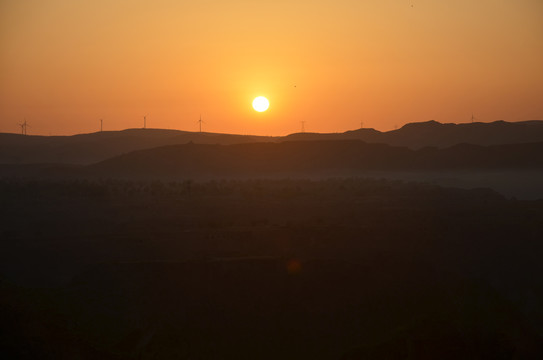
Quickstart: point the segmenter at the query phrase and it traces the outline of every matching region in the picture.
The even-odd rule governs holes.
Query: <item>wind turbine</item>
[[[25,118],[25,121],[22,123],[18,125],[21,126],[21,134],[23,135],[27,135],[27,127],[29,126],[26,120]]]
[[[201,134],[202,130],[202,123],[206,123],[202,120],[201,114],[200,117],[198,121],[199,125],[199,131]]]

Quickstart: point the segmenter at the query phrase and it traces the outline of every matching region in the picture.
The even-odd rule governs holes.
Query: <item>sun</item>
[[[262,96],[259,96],[254,99],[252,104],[255,111],[256,110],[258,112],[262,112],[266,111],[269,107],[269,103],[268,99]]]

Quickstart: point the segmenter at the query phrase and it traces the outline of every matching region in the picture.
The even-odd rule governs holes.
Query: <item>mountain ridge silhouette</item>
[[[102,161],[129,152],[163,146],[183,144],[191,142],[199,144],[219,144],[223,145],[262,142],[329,140],[361,140],[368,143],[380,143],[395,146],[403,146],[415,150],[427,147],[445,148],[464,143],[484,146],[523,143],[543,142],[543,120],[532,120],[517,122],[498,121],[489,123],[445,124],[433,121],[410,123],[396,130],[382,132],[369,128],[348,131],[341,133],[295,133],[284,136],[263,136],[228,134],[161,129],[129,129],[118,131],[109,131],[68,136],[27,136],[9,133],[0,133],[0,164],[60,163],[65,164],[79,164],[86,165]]]

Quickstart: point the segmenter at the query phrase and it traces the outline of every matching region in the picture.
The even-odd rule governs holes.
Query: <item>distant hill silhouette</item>
[[[483,146],[543,142],[543,121],[533,120],[534,121],[512,122],[498,121],[490,123],[442,124],[434,121],[410,123],[397,130],[382,132],[372,129],[361,129],[339,133],[297,133],[282,137],[247,136],[241,135],[191,132],[172,130],[148,129],[134,129],[67,136],[24,136],[16,134],[0,133],[0,164],[58,163],[67,164],[90,164],[133,151],[169,145],[185,144],[191,142],[199,144],[218,144],[223,145],[262,142],[333,140],[361,140],[368,143],[379,143],[397,146],[404,146],[415,150],[427,147],[445,148],[464,143]]]
[[[490,123],[444,124],[432,120],[426,122],[410,123],[397,130],[382,132],[372,129],[361,129],[334,134],[300,133],[289,135],[282,139],[291,140],[335,140],[356,139],[371,143],[382,143],[397,146],[404,146],[414,149],[426,147],[433,147],[444,148],[463,143],[478,145],[494,145],[537,142],[543,141],[543,121],[532,121],[512,122],[498,121]]]
[[[0,163],[7,164],[48,163],[79,164],[89,164],[122,154],[141,149],[147,149],[161,146],[193,142],[203,144],[228,144],[270,141],[270,137],[190,132],[175,130],[151,129],[128,129],[121,131],[111,131],[69,136],[25,136],[17,134],[0,134]]]
[[[379,139],[378,135],[375,139],[365,139],[366,141],[375,142],[381,142],[398,146],[406,146],[414,149],[431,146],[443,148],[463,143],[467,143],[477,145],[494,145],[539,142],[543,141],[543,121],[532,121],[512,122],[498,121],[487,123],[478,122],[465,124],[444,124],[434,121],[407,124],[400,129],[380,134],[385,138]]]
[[[491,169],[526,170],[543,169],[543,142],[524,144],[485,146],[462,144],[445,149],[429,148],[414,150],[404,147],[396,147],[383,144],[370,144],[356,140],[342,141],[289,141],[278,143],[259,143],[228,145],[213,145],[191,144],[168,146],[146,150],[142,150],[112,158],[85,168],[88,174],[103,176],[170,177],[226,177],[275,175],[286,176],[300,174],[309,176],[314,175],[352,176],[368,170],[417,171]]]

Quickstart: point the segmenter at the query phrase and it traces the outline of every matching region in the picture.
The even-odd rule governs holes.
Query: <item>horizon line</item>
[[[498,122],[513,123],[517,123],[537,121],[543,121],[543,119],[531,119],[511,121],[501,119],[489,121],[459,122],[440,122],[433,119],[424,121],[410,122],[406,123],[399,127],[389,130],[381,130],[371,127],[362,127],[333,132],[303,131],[292,132],[281,135],[264,135],[248,134],[221,132],[183,130],[174,128],[145,128],[139,127],[108,130],[98,130],[91,132],[86,132],[66,134],[39,134],[22,134],[19,132],[0,132],[0,134],[10,134],[24,136],[60,137],[65,137],[103,133],[107,133],[120,132],[132,130],[149,131],[157,130],[162,131],[172,131],[188,133],[201,134],[229,135],[242,136],[269,137],[284,137],[297,134],[319,134],[323,135],[330,134],[340,134],[353,131],[364,130],[373,130],[381,133],[385,133],[397,131],[411,124],[436,123],[443,125],[459,125],[490,124]]]

